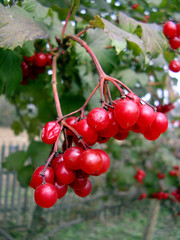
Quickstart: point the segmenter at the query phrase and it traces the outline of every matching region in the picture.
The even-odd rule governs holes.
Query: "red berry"
[[[126,99],[127,100],[131,100],[137,104],[138,106],[142,105],[140,104],[140,100],[138,96],[133,93],[129,93],[125,96],[127,96]]]
[[[28,81],[28,77],[26,76],[24,76],[20,84],[21,85],[27,85]]]
[[[35,62],[36,66],[41,67],[46,66],[47,62],[47,57],[45,53],[38,53],[36,54],[35,55]]]
[[[34,55],[33,55],[29,57],[25,56],[23,57],[25,62],[28,64],[32,65],[34,62]]]
[[[143,176],[141,175],[136,174],[134,177],[141,185],[143,182]]]
[[[77,178],[88,178],[89,176],[90,175],[86,173],[80,169],[76,171],[76,174]]]
[[[84,188],[86,184],[88,179],[86,178],[77,178],[70,184],[68,185],[73,189],[80,189]]]
[[[35,189],[40,185],[43,183],[43,178],[40,174],[43,170],[44,169],[44,165],[42,165],[37,168],[36,169],[33,174],[31,179],[30,186],[34,188]],[[46,171],[45,172],[45,181],[48,183],[54,184],[54,171],[51,167],[47,167]]]
[[[41,207],[45,208],[49,208],[53,206],[56,202],[58,198],[58,194],[56,189],[54,185],[47,183],[42,185],[41,185],[36,188],[34,195],[35,200],[36,204],[40,206]]]
[[[169,39],[169,44],[171,47],[171,48],[175,50],[179,48],[180,46],[180,37],[179,36],[175,36]]]
[[[153,130],[154,131],[155,131],[160,134],[165,132],[167,130],[168,126],[168,120],[165,114],[158,112],[157,111],[155,119],[152,124],[151,127]]]
[[[180,70],[180,61],[176,60],[172,60],[169,64],[169,69],[174,72],[179,72]]]
[[[169,194],[164,192],[164,196],[163,197],[164,199],[168,199],[169,198]]]
[[[47,60],[47,64],[45,65],[50,66],[52,65],[52,54],[48,53],[46,55]]]
[[[68,186],[66,184],[60,185],[56,182],[55,183],[55,187],[57,191],[58,195],[58,199],[59,199],[65,196],[66,192],[67,194]]]
[[[24,76],[28,76],[30,72],[30,68],[28,64],[26,62],[22,61],[21,63],[21,67],[23,75]]]
[[[115,136],[118,132],[119,130],[119,126],[115,120],[113,113],[114,112],[108,112],[108,114],[109,118],[107,127],[99,131],[98,132],[100,136],[108,138]]]
[[[63,157],[65,164],[66,167],[72,170],[76,170],[80,169],[80,156],[83,151],[83,149],[79,147],[70,147],[72,148],[68,148],[65,152],[63,156]]]
[[[156,131],[151,127],[149,127],[143,134],[146,139],[152,141],[154,141],[159,138],[160,134],[160,133]]]
[[[177,30],[176,25],[174,22],[169,21],[165,23],[163,27],[163,31],[166,36],[170,38],[171,37],[175,36]]]
[[[107,153],[104,151],[100,149],[96,149],[101,156],[103,161],[103,164],[100,170],[93,174],[93,175],[98,176],[108,171],[108,170],[110,166],[110,159]]]
[[[135,11],[139,6],[139,4],[137,3],[135,4],[133,4],[132,7]]]
[[[170,176],[177,176],[177,171],[173,170],[172,170],[169,172]]]
[[[137,172],[137,174],[142,176],[144,178],[146,175],[147,174],[143,171],[145,170],[139,169]]]
[[[175,165],[174,168],[175,170],[179,170],[179,166],[177,165]]]
[[[127,138],[129,134],[129,131],[122,131],[124,132],[120,131],[113,137],[118,140],[123,140]]]
[[[46,123],[44,127],[43,128],[41,135],[41,137],[42,141],[46,143],[47,144],[54,144],[57,139],[58,135],[59,137],[60,132],[61,128],[60,130],[60,126],[56,121],[53,121]]]
[[[121,127],[125,129],[134,125],[136,122],[139,116],[139,109],[138,105],[134,102],[129,100],[123,100],[122,98],[122,100],[118,102],[118,103],[115,107],[114,111],[114,115],[117,122]]]
[[[159,179],[164,179],[165,178],[165,174],[161,173],[158,173],[157,175]]]
[[[63,154],[59,154],[56,158],[55,156],[51,163],[51,167],[55,170],[56,167],[58,163],[62,162],[63,160]]]
[[[139,108],[140,112],[139,117],[136,124],[140,126],[141,127],[149,127],[155,119],[156,116],[154,111],[150,106],[146,105],[141,105]]]
[[[138,200],[141,200],[147,197],[147,194],[146,193],[142,193],[139,197]]]
[[[87,122],[90,127],[97,131],[104,129],[108,126],[109,120],[108,112],[102,108],[95,108],[93,109],[88,113],[87,118]]]
[[[64,121],[72,127],[72,128],[76,129],[77,121],[77,117],[73,116],[68,118]],[[68,128],[66,132],[67,134],[68,135],[73,136],[74,135]]]
[[[87,143],[88,145],[92,145],[96,143],[98,136],[98,135],[95,130],[91,128],[88,124],[86,119],[82,119],[84,120],[81,120],[77,123],[76,128],[77,132],[82,136],[82,138],[86,144]]]
[[[105,143],[109,141],[109,138],[100,136],[101,135],[98,135],[97,142],[103,144],[101,143]]]
[[[80,197],[85,197],[89,195],[91,193],[92,187],[91,183],[89,179],[88,178],[86,184],[83,188],[79,189],[75,189],[74,191],[76,194],[77,195]]]
[[[58,163],[55,169],[55,176],[56,182],[60,185],[64,184],[68,184],[72,183],[75,179],[76,177],[76,175],[75,171],[71,170],[66,167],[64,162],[59,162],[61,163]]]
[[[177,23],[176,27],[177,29],[177,35],[180,36],[180,23]]]
[[[85,150],[81,155],[80,158],[80,166],[83,171],[89,174],[93,174],[100,170],[102,168],[103,164],[103,160],[100,154],[94,149],[89,149]]]

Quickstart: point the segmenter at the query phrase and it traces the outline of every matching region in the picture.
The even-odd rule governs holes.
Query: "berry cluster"
[[[174,202],[180,202],[180,188],[176,190],[171,192],[171,195],[174,196]]]
[[[143,183],[143,180],[146,175],[146,173],[141,169],[140,169],[135,173],[137,174],[133,177],[141,184]]]
[[[25,56],[24,57],[24,61],[21,62],[21,67],[23,75],[23,78],[21,83],[19,84],[24,85],[25,85],[28,83],[28,79],[32,79],[33,80],[37,78],[39,74],[41,74],[45,71],[46,67],[47,66],[51,66],[52,62],[52,55],[49,53],[41,53],[43,52],[37,53],[35,51],[35,54],[29,57]]]
[[[165,199],[168,199],[169,198],[169,194],[165,192],[160,192],[156,193],[154,193],[153,192],[152,197],[159,200]]]
[[[170,173],[169,171],[170,176],[180,176],[180,173],[179,166],[174,166],[174,170],[170,170]]]
[[[167,113],[168,112],[175,108],[175,106],[171,103],[169,103],[164,105],[160,104],[157,106],[156,105],[157,112]]]
[[[165,23],[163,27],[163,31],[165,35],[168,39],[170,47],[174,50],[178,49],[180,46],[180,23],[175,24],[174,22],[170,21],[169,21]],[[174,72],[179,72],[180,70],[180,61],[176,60],[172,60],[169,64],[169,69]]]
[[[84,149],[80,147],[74,146],[66,149],[63,154],[61,153],[55,155],[51,163],[51,167],[47,167],[43,175],[42,173],[45,166],[41,166],[37,168],[33,174],[30,184],[35,190],[34,197],[37,204],[42,207],[47,208],[52,207],[56,202],[58,198],[62,198],[66,193],[68,189],[68,186],[74,190],[74,193],[80,197],[85,197],[89,195],[92,188],[91,183],[92,182],[88,179],[90,175],[94,176],[98,176],[104,173],[109,169],[110,165],[110,159],[108,155],[103,150],[99,149]],[[54,136],[55,133],[55,136],[60,129],[55,125],[54,127],[52,121],[44,126],[42,133],[42,139],[45,143],[52,144]],[[48,130],[48,125],[50,127]],[[51,138],[51,142],[49,141]]]

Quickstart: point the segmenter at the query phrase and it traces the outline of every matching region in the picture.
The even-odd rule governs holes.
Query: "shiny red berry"
[[[73,147],[69,148],[65,151],[63,156],[64,162],[66,167],[72,170],[76,170],[80,169],[80,156],[81,154],[84,150],[82,148],[78,147]]]
[[[46,123],[44,127],[43,128],[41,135],[41,137],[42,141],[46,143],[47,144],[54,144],[57,139],[58,135],[59,137],[60,131],[60,126],[56,121],[53,121]]]
[[[87,118],[87,122],[90,127],[97,131],[104,129],[108,126],[109,119],[108,112],[102,108],[95,108],[93,109],[88,113]]]
[[[166,36],[170,38],[171,37],[175,36],[177,30],[176,25],[174,22],[170,21],[169,21],[165,23],[163,27],[163,31],[165,35]]]
[[[87,179],[86,185],[84,187],[80,189],[76,189],[74,190],[75,194],[79,196],[80,197],[86,197],[91,193],[92,187],[91,183],[89,179]]]
[[[38,53],[36,54],[35,55],[35,65],[39,67],[41,67],[46,66],[47,62],[47,57],[45,53]]]
[[[59,162],[61,163],[58,163],[55,169],[55,176],[56,182],[60,185],[64,184],[68,184],[72,183],[75,179],[76,177],[76,175],[75,171],[71,170],[66,167],[64,162]]]
[[[172,60],[169,64],[169,69],[174,72],[179,72],[180,70],[180,61],[176,60]]]

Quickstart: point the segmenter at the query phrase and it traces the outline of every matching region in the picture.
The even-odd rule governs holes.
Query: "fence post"
[[[152,240],[153,235],[155,228],[156,222],[159,214],[160,208],[160,201],[154,199],[152,200],[151,201],[151,202],[149,210],[147,226],[146,226],[143,237],[143,240]]]

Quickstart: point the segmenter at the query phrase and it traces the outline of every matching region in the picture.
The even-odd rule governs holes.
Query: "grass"
[[[129,206],[124,208],[122,216],[93,221],[83,222],[71,227],[67,228],[68,229],[63,229],[52,237],[51,240],[61,239],[66,240],[72,240],[76,239],[81,240],[105,240],[103,239],[110,240],[138,240],[142,239],[143,234],[147,221],[148,210],[146,205],[141,203],[137,203],[131,207]],[[153,240],[180,240],[180,220],[176,224],[174,221],[168,210],[162,207],[157,221],[155,231],[153,236]]]

